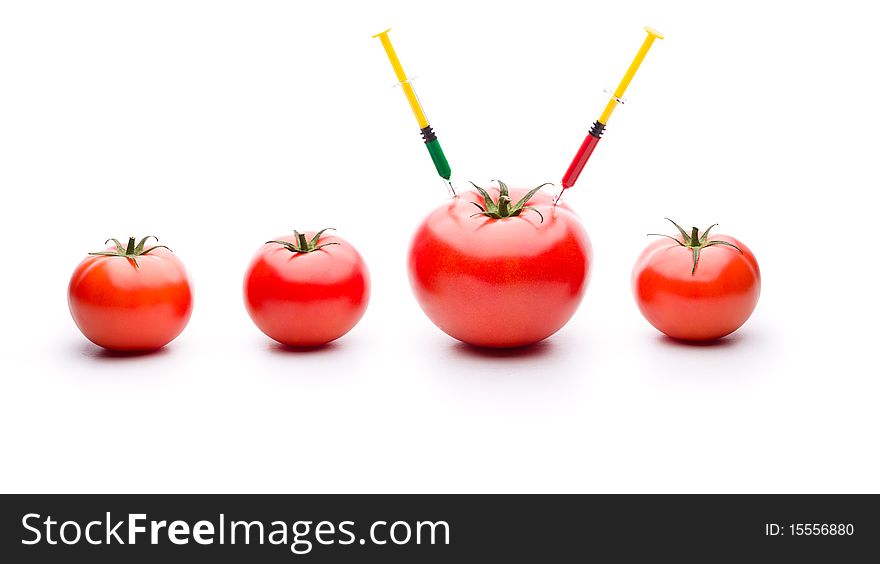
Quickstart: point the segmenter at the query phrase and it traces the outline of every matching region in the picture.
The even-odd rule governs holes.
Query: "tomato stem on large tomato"
[[[736,245],[727,241],[721,240],[708,240],[710,230],[719,224],[712,224],[700,235],[699,231],[697,227],[692,227],[690,235],[679,225],[674,221],[669,218],[664,218],[671,222],[679,232],[681,236],[681,240],[675,237],[666,234],[650,233],[649,236],[660,236],[668,238],[674,241],[680,246],[685,247],[691,250],[693,255],[693,264],[691,274],[693,276],[696,270],[700,255],[700,251],[706,247],[720,245],[732,247],[744,255],[742,250]]]
[[[538,214],[542,223],[544,219],[543,215],[539,210],[533,206],[527,205],[530,200],[542,187],[553,184],[545,183],[531,190],[516,203],[512,205],[512,200],[510,199],[508,186],[500,180],[496,180],[499,185],[499,196],[497,201],[493,199],[489,193],[484,189],[471,182],[474,187],[479,193],[483,201],[482,205],[476,202],[472,202],[480,211],[470,217],[481,215],[496,219],[519,216],[524,211],[532,211]]]
[[[309,244],[305,236],[305,234],[297,232],[295,232],[298,241],[301,248],[308,248]]]
[[[145,255],[158,248],[164,248],[170,251],[172,250],[164,245],[155,245],[145,249],[146,242],[150,239],[155,239],[158,243],[158,238],[154,236],[148,236],[144,237],[135,245],[136,238],[132,236],[128,240],[127,244],[124,248],[120,241],[114,238],[107,239],[105,243],[113,242],[116,250],[92,252],[88,255],[107,256],[114,256],[123,257],[131,261],[135,267],[138,267],[137,257]]]
[[[295,242],[279,240],[271,240],[266,243],[272,243],[281,245],[292,253],[309,253],[320,249],[329,245],[338,245],[341,243],[335,242],[330,242],[318,244],[318,242],[325,231],[334,229],[332,228],[324,228],[319,231],[313,236],[311,240],[308,240],[305,234],[294,230],[294,236]]]
[[[499,196],[498,205],[499,214],[503,217],[509,217],[510,212],[509,207],[511,201],[509,197],[505,195]]]

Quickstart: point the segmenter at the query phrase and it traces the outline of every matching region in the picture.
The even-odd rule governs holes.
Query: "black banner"
[[[4,562],[153,562],[160,558],[163,563],[220,558],[251,562],[561,562],[659,560],[704,562],[777,559],[807,561],[854,562],[880,550],[880,513],[876,496],[832,495],[260,495],[3,495],[0,529]]]

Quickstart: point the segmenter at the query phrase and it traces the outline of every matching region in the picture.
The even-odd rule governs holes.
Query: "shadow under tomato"
[[[661,343],[662,345],[680,348],[714,348],[721,349],[736,346],[744,340],[743,335],[736,332],[720,338],[707,341],[691,341],[670,337],[662,333],[656,337],[657,342]]]
[[[82,345],[79,351],[83,357],[93,360],[107,362],[122,362],[145,358],[157,358],[169,354],[169,350],[168,346],[153,350],[129,351],[118,351],[105,349],[99,346],[89,342]]]
[[[457,354],[467,357],[477,359],[514,359],[518,360],[527,359],[534,359],[546,356],[552,353],[555,346],[551,341],[545,340],[534,344],[511,348],[494,348],[480,347],[457,341],[451,345],[452,350]]]
[[[309,354],[314,355],[325,353],[329,353],[339,349],[339,345],[334,341],[320,345],[310,346],[292,346],[272,341],[268,343],[268,351],[275,354],[284,355]]]

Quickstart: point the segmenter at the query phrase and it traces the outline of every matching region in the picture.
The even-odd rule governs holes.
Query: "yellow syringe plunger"
[[[415,117],[419,125],[420,129],[428,126],[428,121],[412,86],[409,81],[396,53],[388,35],[390,28],[372,37],[378,37],[381,42],[398,80],[399,81]]]
[[[608,120],[621,99],[635,74],[653,43],[655,39],[663,39],[664,37],[661,33],[647,26],[644,29],[648,34],[643,43],[612,96],[601,115],[598,121],[603,124],[607,125]]]

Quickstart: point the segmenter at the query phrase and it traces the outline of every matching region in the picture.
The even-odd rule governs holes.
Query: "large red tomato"
[[[537,190],[510,190],[499,181],[499,189],[468,191],[445,203],[430,213],[417,230],[409,250],[409,275],[414,294],[425,313],[439,328],[454,338],[476,346],[500,348],[523,346],[541,341],[556,332],[571,318],[581,301],[588,283],[592,251],[588,237],[578,217],[564,204],[554,206],[552,197]]]
[[[118,240],[111,239],[115,245],[104,251],[92,253],[79,264],[71,278],[68,290],[69,307],[75,323],[86,337],[97,345],[115,351],[145,351],[159,349],[179,335],[187,325],[192,311],[192,290],[190,281],[182,262],[166,247],[158,245],[144,248],[150,237],[145,237],[135,245],[135,238],[130,238],[125,248]]]
[[[257,251],[246,272],[243,291],[246,308],[257,327],[274,340],[287,345],[304,347],[321,345],[341,337],[353,328],[362,317],[367,307],[370,293],[370,281],[367,267],[356,249],[340,237],[324,234],[326,230],[317,232],[301,233],[294,231],[293,236],[284,236],[265,244]]]
[[[760,273],[757,261],[751,251],[738,239],[725,235],[708,236],[712,226],[701,234],[695,226],[690,234],[673,222],[679,233],[678,237],[667,236],[650,244],[642,253],[635,264],[632,275],[632,286],[635,299],[643,315],[655,327],[672,338],[695,341],[714,340],[729,334],[739,328],[750,316],[756,306],[760,292]]]

